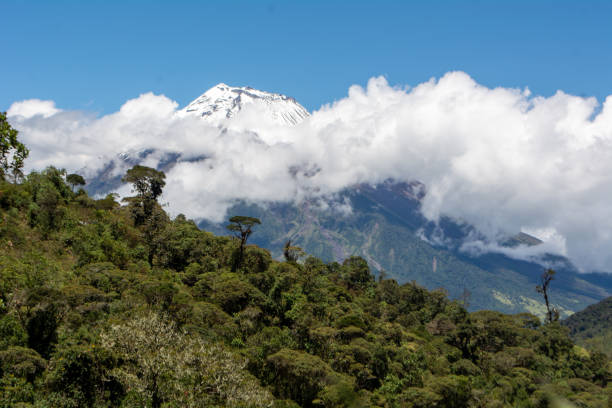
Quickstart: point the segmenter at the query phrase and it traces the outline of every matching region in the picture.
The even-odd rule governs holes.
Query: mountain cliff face
[[[179,112],[180,115],[194,115],[199,116],[208,121],[215,122],[234,117],[237,113],[246,108],[259,108],[274,124],[292,126],[299,123],[309,116],[309,112],[294,99],[280,94],[261,91],[248,87],[232,87],[221,83],[207,91],[192,102]]]
[[[274,256],[281,257],[283,244],[290,239],[309,253],[328,261],[341,261],[353,255],[363,256],[373,268],[402,283],[414,281],[430,289],[442,287],[454,298],[462,298],[472,310],[491,309],[512,313],[525,312],[544,315],[544,304],[534,289],[544,268],[541,264],[513,259],[499,253],[469,254],[461,249],[467,238],[480,235],[473,227],[443,216],[437,225],[425,220],[420,211],[420,203],[426,193],[426,186],[418,182],[400,183],[390,180],[375,186],[364,184],[347,188],[336,197],[331,205],[307,199],[299,204],[267,203],[265,207],[238,202],[227,215],[248,215],[261,218],[263,223],[252,237],[253,242],[271,250]],[[210,89],[177,113],[184,116],[192,115],[225,128],[228,121],[251,109],[261,116],[261,121],[282,126],[295,126],[308,118],[309,114],[295,99],[283,95],[265,92],[246,87],[236,87],[220,84]],[[557,269],[556,279],[552,286],[552,301],[565,317],[612,294],[612,280],[578,273],[567,259],[552,256],[547,261]],[[89,181],[89,192],[105,193],[121,186],[120,178],[113,169],[118,165],[114,162],[96,178]],[[155,152],[152,148],[130,154],[120,154],[116,160],[123,168],[147,161]],[[507,248],[538,245],[542,242],[526,234],[519,234],[498,244]],[[182,151],[164,155],[158,162],[158,170],[168,171],[181,159]],[[199,226],[221,234],[227,234],[223,226],[202,221]]]

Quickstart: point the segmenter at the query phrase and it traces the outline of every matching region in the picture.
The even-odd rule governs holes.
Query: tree
[[[148,259],[149,264],[153,265],[154,256],[159,254],[164,244],[165,237],[164,232],[168,226],[169,218],[160,206],[156,206],[154,201],[153,203],[150,215],[144,219],[142,226],[142,230],[149,250]]]
[[[152,265],[155,253],[159,250],[161,244],[159,238],[168,221],[168,218],[164,211],[157,204],[157,199],[161,194],[165,185],[165,174],[150,167],[136,165],[126,172],[126,174],[122,179],[123,182],[129,182],[134,186],[132,191],[138,194],[134,197],[125,198],[122,200],[128,202],[136,226],[142,226],[149,251],[148,258],[149,263]]]
[[[33,202],[29,209],[30,222],[32,226],[38,226],[42,231],[45,237],[58,230],[66,213],[66,207],[67,199],[73,194],[65,182],[65,170],[52,167],[48,167],[40,173],[36,172],[32,172],[27,176],[27,180],[25,184],[32,196]]]
[[[162,172],[149,167],[138,165],[136,165],[128,170],[126,174],[122,179],[123,182],[128,182],[133,184],[135,190],[140,197],[156,200],[160,196],[165,185],[165,174]]]
[[[137,196],[129,198],[126,201],[130,202],[136,225],[142,225],[146,220],[150,218],[153,212],[157,199],[161,194],[165,185],[165,174],[152,168],[140,165],[136,165],[128,170],[126,174],[122,179],[123,182],[127,182],[133,185],[133,192],[137,192]]]
[[[17,138],[18,132],[15,128],[14,130],[7,121],[6,112],[0,112],[0,179],[6,179],[7,174],[11,174],[13,177],[13,182],[17,182],[17,180],[23,176],[22,168],[23,168],[25,158],[27,158],[29,151],[23,144],[19,142]]]
[[[283,248],[283,253],[284,257],[287,262],[296,262],[298,261],[300,257],[304,256],[304,252],[301,247],[296,246],[292,246],[292,241],[290,238],[285,244]]]
[[[85,180],[81,175],[73,173],[74,174],[68,174],[66,177],[66,181],[71,187],[74,192],[75,185],[76,186],[82,186],[86,184]]]
[[[165,396],[172,393],[168,389],[177,379],[175,347],[178,343],[179,337],[173,323],[159,318],[154,312],[139,318],[135,318],[122,325],[111,326],[111,330],[102,334],[102,345],[111,350],[124,359],[125,363],[119,368],[114,373],[127,388],[132,389],[142,396],[154,408],[160,408]]]
[[[239,247],[238,256],[233,263],[232,268],[232,272],[242,265],[244,254],[244,248],[248,239],[253,231],[253,227],[261,222],[258,218],[245,216],[234,216],[229,219],[230,224],[226,228],[234,233],[234,235],[239,241]]]
[[[559,319],[559,313],[557,309],[550,306],[548,293],[548,289],[550,282],[554,279],[555,271],[551,269],[547,269],[541,276],[541,284],[536,286],[536,291],[543,295],[547,311],[547,321],[550,323]]]
[[[364,288],[374,280],[372,275],[370,274],[370,270],[366,260],[358,256],[351,256],[343,261],[344,277],[350,288]]]
[[[206,342],[197,337],[191,337],[179,331],[174,323],[154,313],[150,312],[141,316],[136,316],[122,324],[114,325],[101,335],[103,347],[107,348],[120,358],[121,365],[112,372],[130,392],[138,396],[142,405],[157,408],[168,405],[190,408],[216,406],[239,407],[271,406],[272,395],[258,384],[257,380],[246,371],[246,361],[220,345]]]

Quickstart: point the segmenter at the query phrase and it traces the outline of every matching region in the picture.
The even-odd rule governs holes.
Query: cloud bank
[[[245,109],[221,128],[194,117],[177,116],[177,103],[164,96],[145,94],[124,104],[118,112],[98,118],[85,112],[61,111],[50,101],[30,100],[16,103],[7,111],[12,124],[20,131],[20,139],[32,150],[26,166],[35,170],[51,165],[85,173],[89,178],[114,159],[117,173],[126,171],[117,153],[136,154],[146,149],[154,149],[143,164],[155,167],[169,152],[181,153],[180,162],[167,172],[167,185],[164,196],[174,214],[180,212],[194,218],[223,219],[226,209],[239,198],[255,202],[278,201],[299,201],[305,197],[330,195],[356,183],[377,183],[389,178],[401,181],[419,180],[428,187],[421,211],[432,221],[445,214],[471,223],[490,238],[519,231],[545,231],[551,239],[547,246],[569,257],[584,270],[612,270],[612,95],[600,107],[596,99],[573,96],[560,91],[550,97],[532,96],[527,89],[486,88],[462,72],[453,72],[410,88],[390,87],[383,77],[371,78],[366,88],[351,86],[347,97],[319,109],[298,126],[289,128],[263,122],[257,109]]]

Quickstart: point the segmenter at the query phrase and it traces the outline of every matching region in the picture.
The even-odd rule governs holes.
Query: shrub
[[[11,314],[7,314],[0,317],[0,350],[4,350],[11,346],[25,346],[27,343],[27,334],[16,317]]]
[[[17,377],[24,378],[31,383],[34,379],[34,378],[43,372],[46,367],[46,361],[34,350],[28,348],[17,346],[13,346],[5,350],[0,352],[0,372],[3,374],[11,374]]]
[[[103,345],[117,354],[122,363],[113,372],[125,388],[131,389],[145,405],[159,408],[165,403],[181,406],[265,406],[271,404],[272,398],[245,369],[246,361],[230,352],[220,345],[205,342],[195,337],[191,337],[179,332],[174,324],[152,313],[147,313],[133,318],[123,324],[113,326],[101,336]]]
[[[123,388],[114,376],[109,374],[116,364],[115,358],[106,350],[94,344],[74,345],[57,351],[51,360],[46,378],[46,385],[51,392],[55,393],[55,398],[67,401],[72,401],[80,406],[95,406],[107,401],[117,405],[124,392]]]
[[[265,296],[256,288],[242,278],[239,274],[233,273],[224,273],[220,275],[211,276],[208,273],[208,279],[207,283],[210,285],[212,294],[210,298],[212,302],[218,304],[226,312],[232,314],[241,311],[248,305],[261,306],[265,303]]]
[[[329,383],[334,380],[333,371],[330,366],[318,357],[299,351],[287,349],[282,349],[267,358],[267,362],[270,369],[271,382],[275,389],[275,394],[282,398],[288,398],[293,400],[302,406],[309,407],[320,391]]]
[[[371,275],[369,267],[367,263],[362,257],[352,256],[344,261],[342,265],[343,273],[343,278],[348,284],[350,288],[362,289],[374,281],[373,275]]]
[[[243,258],[242,265],[244,270],[249,273],[258,273],[266,271],[270,265],[272,260],[270,253],[266,250],[255,246],[246,246]]]

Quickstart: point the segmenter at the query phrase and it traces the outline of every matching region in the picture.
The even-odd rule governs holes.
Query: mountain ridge
[[[545,266],[532,261],[513,259],[501,253],[487,253],[475,256],[460,250],[460,241],[472,231],[470,226],[457,224],[451,219],[442,217],[437,225],[425,219],[420,213],[418,195],[421,190],[420,183],[395,183],[388,181],[377,186],[359,185],[341,192],[339,200],[349,200],[352,210],[349,215],[323,211],[314,203],[305,202],[299,205],[278,203],[262,206],[240,202],[229,210],[228,216],[240,214],[261,218],[262,224],[251,237],[254,243],[269,248],[274,256],[281,259],[283,244],[289,239],[307,252],[328,262],[336,261],[341,262],[351,256],[362,256],[376,271],[404,283],[413,281],[430,289],[444,288],[451,298],[461,298],[469,291],[471,310],[493,309],[509,313],[530,312],[543,317],[545,308],[542,300],[534,289]],[[612,288],[608,285],[601,286],[584,279],[571,264],[555,260],[559,266],[556,279],[552,285],[551,300],[565,317],[612,294]],[[202,221],[200,227],[218,234],[224,234],[224,226]],[[521,239],[536,242],[535,238],[517,234]],[[443,237],[436,243],[436,234]]]

